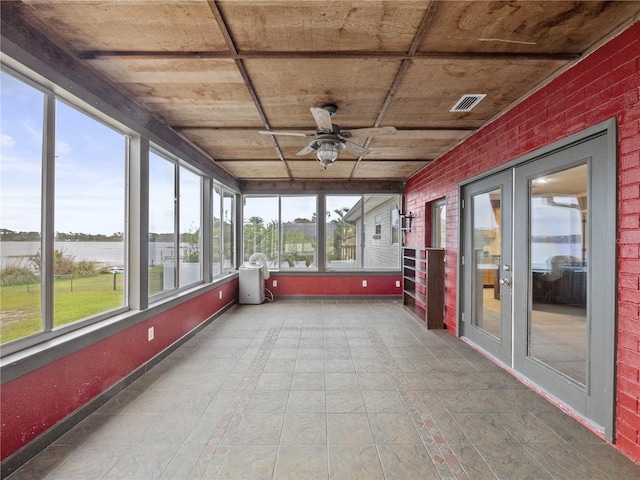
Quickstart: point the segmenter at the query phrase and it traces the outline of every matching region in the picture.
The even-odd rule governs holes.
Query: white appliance
[[[239,270],[239,304],[252,304],[256,305],[265,302],[265,292],[263,268],[260,266],[241,266]]]

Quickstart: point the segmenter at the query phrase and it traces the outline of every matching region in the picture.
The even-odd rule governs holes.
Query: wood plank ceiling
[[[452,1],[440,2],[391,0],[331,1],[301,0],[77,1],[23,0],[16,11],[31,25],[150,111],[242,182],[262,181],[403,181],[477,130],[638,17],[640,1]],[[258,130],[314,131],[316,125],[308,108],[329,103],[339,106],[333,121],[345,129],[394,125],[398,132],[392,136],[356,139],[372,152],[360,157],[343,150],[336,163],[323,170],[313,154],[295,155],[309,142],[309,138],[259,135]],[[487,94],[472,111],[459,113],[449,111],[463,94]]]

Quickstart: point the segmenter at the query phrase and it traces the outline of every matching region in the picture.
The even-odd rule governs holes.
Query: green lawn
[[[116,287],[114,292],[114,274],[99,274],[94,276],[79,278],[57,278],[54,283],[54,328],[107,311],[115,309],[124,305],[124,275],[115,275]],[[0,310],[2,314],[2,319],[0,325],[0,342],[5,343],[41,331],[40,296],[40,284],[35,284],[27,285],[5,286],[0,289]]]

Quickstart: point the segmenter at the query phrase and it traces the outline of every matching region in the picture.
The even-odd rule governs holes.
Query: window
[[[326,260],[325,265],[327,269],[346,269],[359,267],[360,256],[358,250],[358,243],[356,237],[357,219],[361,217],[361,196],[327,196],[325,200],[326,218]]]
[[[175,164],[150,151],[149,158],[149,268],[148,272],[149,294],[153,295],[176,288],[174,267],[175,245],[174,237],[175,233]]]
[[[299,269],[310,268],[316,268],[316,196],[303,196],[289,197],[280,197],[281,207],[281,216],[280,223],[282,231],[281,238],[280,268],[294,268]]]
[[[202,281],[202,271],[200,259],[201,243],[201,197],[201,177],[181,166],[179,170],[179,209],[180,229],[179,248],[180,252],[179,259],[179,287],[196,283]]]
[[[213,264],[212,271],[214,276],[229,272],[235,268],[235,194],[223,188],[220,184],[214,183],[213,190],[213,209],[212,213],[213,217],[212,252],[212,260]]]
[[[126,308],[125,190],[127,137],[75,108],[55,98],[51,92],[40,91],[6,71],[1,71],[2,101],[0,171],[2,175],[1,203],[2,225],[1,305],[3,318],[16,318],[11,322],[3,322],[1,329],[2,344],[90,319],[96,320]],[[40,206],[44,204],[53,207],[45,214]]]
[[[233,192],[223,189],[223,211],[222,215],[223,237],[223,273],[235,269],[236,265],[236,258],[235,254],[236,250],[236,229],[235,225],[236,213],[236,196]]]
[[[269,267],[274,268],[278,266],[279,234],[278,196],[244,196],[243,218],[243,262],[248,262],[250,257],[255,253],[261,253],[265,255],[269,263]]]
[[[2,107],[0,111],[0,247],[1,255],[0,275],[1,287],[0,310],[3,320],[0,325],[0,337],[2,344],[42,331],[43,327],[41,312],[41,282],[39,272],[32,260],[41,248],[41,228],[43,129],[44,94],[4,72],[0,72],[0,90]]]
[[[213,195],[212,204],[212,274],[215,276],[222,274],[222,233],[223,229],[222,216],[221,186],[217,184],[213,184],[212,195]]]
[[[244,262],[248,262],[251,255],[255,253],[263,253],[268,258],[270,268],[289,269],[297,269],[316,268],[316,196],[244,196],[243,222]]]
[[[432,203],[432,244],[433,248],[446,248],[446,199],[442,199]]]
[[[381,236],[382,232],[382,223],[383,215],[379,214],[378,214],[376,215],[375,216],[375,235]]]
[[[127,218],[147,217],[147,212],[137,211],[138,199],[130,207],[127,202],[128,188],[134,189],[141,169],[131,168],[132,182],[127,177],[128,161],[129,137],[122,130],[127,129],[62,91],[59,95],[29,79],[27,74],[2,64],[0,74],[0,312],[0,340],[3,356],[21,349],[126,311],[129,297],[129,270],[137,271],[139,258],[128,259],[128,242],[137,247],[136,228],[131,239],[127,234]],[[227,273],[236,267],[235,223],[237,195],[215,181],[212,202],[212,228],[202,232],[203,206],[203,178],[177,159],[157,151],[149,151],[148,272],[148,295],[163,299],[176,289],[203,283],[202,260],[212,254],[212,272],[216,275]],[[211,239],[212,251],[202,256],[203,245],[209,245]],[[131,283],[138,304],[137,280]],[[138,161],[140,151],[130,161]]]
[[[201,251],[201,215],[202,207],[201,180],[200,176],[164,157],[155,152],[150,152],[149,161],[149,294],[153,295],[202,281]]]
[[[391,238],[392,244],[399,244],[400,240],[400,218],[399,211],[397,205],[391,209]]]
[[[363,240],[364,252],[364,268],[371,269],[385,269],[400,268],[400,253],[398,244],[393,242],[392,235],[392,210],[396,208],[399,200],[397,195],[365,195],[361,198],[363,202],[364,236]]]
[[[54,228],[55,232],[54,267],[54,328],[62,325],[125,306],[125,237],[125,179],[126,137],[60,101],[56,101],[56,108]]]
[[[393,212],[397,212],[399,195],[330,196],[325,197],[326,221],[325,227],[326,257],[325,265],[327,270],[354,269],[399,269],[400,255],[398,237],[398,214],[394,235]]]

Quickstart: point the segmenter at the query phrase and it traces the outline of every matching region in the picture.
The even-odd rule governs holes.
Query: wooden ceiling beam
[[[461,126],[441,127],[433,126],[435,127],[424,126],[426,127],[412,127],[402,128],[397,130],[398,133],[407,132],[411,132],[417,135],[421,132],[454,131],[463,131],[465,132],[478,130],[476,127]],[[225,132],[256,130],[250,127],[242,127],[232,126],[226,127],[195,125],[172,125],[172,129],[177,131],[184,130],[201,130]],[[279,131],[310,131],[309,127],[306,129],[299,127],[284,127],[276,129]],[[344,129],[348,131],[350,129]]]
[[[269,123],[259,98],[247,71],[241,58],[234,58],[237,67],[241,75],[266,130],[271,130]],[[224,19],[217,5],[217,2],[213,0],[208,0],[208,4],[224,37],[232,56],[237,57],[238,52],[233,39],[231,35]],[[274,136],[270,136],[271,142],[276,151],[276,153],[284,167],[290,180],[293,180],[293,175],[285,159],[281,149]]]
[[[335,58],[368,59],[374,58],[381,59],[403,60],[418,59],[458,59],[465,60],[494,59],[503,59],[560,60],[567,61],[579,59],[582,55],[571,53],[544,53],[530,52],[526,53],[504,52],[417,52],[412,55],[406,52],[356,51],[320,51],[314,52],[286,51],[226,52],[210,52],[194,51],[190,52],[178,51],[173,52],[165,51],[124,51],[90,50],[77,53],[78,58],[85,60],[94,60],[102,58],[166,59],[222,59],[239,60],[262,59],[330,59]]]
[[[412,61],[412,58],[415,54],[425,35],[436,8],[436,2],[431,2],[427,8],[424,14],[420,24],[414,36],[408,52],[408,57],[403,60],[401,65],[381,107],[376,119],[374,123],[374,127],[379,127],[381,122],[389,107],[395,95],[406,72]],[[364,156],[360,156],[357,160],[351,172],[349,179],[352,180]],[[370,136],[365,142],[364,147],[368,148],[372,140]]]
[[[394,193],[401,194],[404,190],[404,181],[380,180],[355,180],[331,179],[331,181],[323,180],[295,180],[291,181],[283,180],[247,180],[239,182],[241,191],[248,194],[255,193],[292,193],[307,192],[342,193]]]

